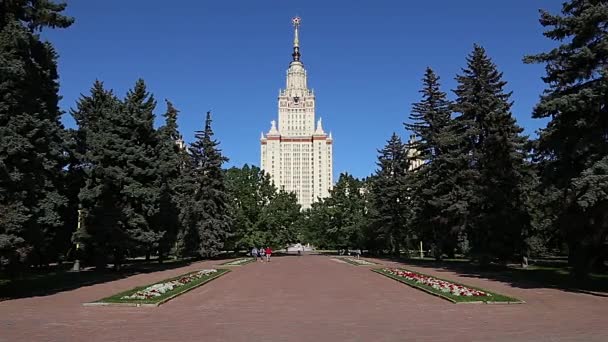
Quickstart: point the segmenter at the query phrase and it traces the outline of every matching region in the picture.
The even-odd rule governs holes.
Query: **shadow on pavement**
[[[135,262],[124,265],[122,271],[115,271],[111,269],[100,270],[86,269],[79,272],[70,272],[71,264],[66,264],[59,266],[53,266],[41,269],[32,269],[18,278],[10,280],[6,279],[0,279],[0,301],[12,299],[51,295],[60,292],[72,290],[85,286],[108,282],[124,278],[138,274],[155,272],[178,268],[190,265],[194,260],[179,261],[167,262],[162,264],[149,262]]]

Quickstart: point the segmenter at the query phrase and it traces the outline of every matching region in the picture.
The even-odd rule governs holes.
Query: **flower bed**
[[[114,304],[118,305],[141,306],[157,306],[186,292],[204,284],[230,271],[226,269],[205,269],[185,274],[150,285],[136,288],[105,298],[93,303],[88,303],[88,305],[110,305]]]
[[[340,258],[343,260],[347,263],[357,266],[370,266],[377,265],[377,264],[363,259],[351,258],[346,257],[348,258]]]
[[[250,263],[255,261],[255,258],[254,260],[252,256],[251,258],[245,258],[233,260],[225,263],[220,264],[223,266],[239,266]]]
[[[464,285],[415,272],[403,269],[393,268],[384,268],[382,269],[374,269],[373,271],[411,286],[422,290],[448,300],[455,303],[471,303],[475,302],[482,303],[522,303],[522,301],[484,290]]]

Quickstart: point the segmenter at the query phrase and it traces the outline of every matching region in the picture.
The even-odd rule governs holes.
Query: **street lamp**
[[[80,245],[77,241],[76,245],[75,258],[75,260],[73,266],[72,271],[77,272],[78,272],[82,269],[80,269],[79,250]],[[82,209],[78,209],[77,231],[80,231],[81,227],[82,217]]]

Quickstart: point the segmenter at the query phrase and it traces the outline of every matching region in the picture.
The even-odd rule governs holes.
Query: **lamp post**
[[[76,244],[75,259],[73,266],[72,271],[77,272],[81,271],[80,270],[79,250],[79,245],[81,245],[77,242]],[[82,209],[78,209],[77,231],[80,231],[81,227],[82,217]]]

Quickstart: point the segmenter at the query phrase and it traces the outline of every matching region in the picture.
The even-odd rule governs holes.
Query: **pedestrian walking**
[[[263,247],[260,247],[259,249],[260,261],[262,262],[264,261],[265,251]]]
[[[272,251],[270,247],[266,247],[265,252],[267,262],[270,262],[270,258],[272,253]]]
[[[258,256],[259,252],[257,248],[255,247],[253,247],[251,251],[251,255],[254,259],[254,261],[257,261]]]

